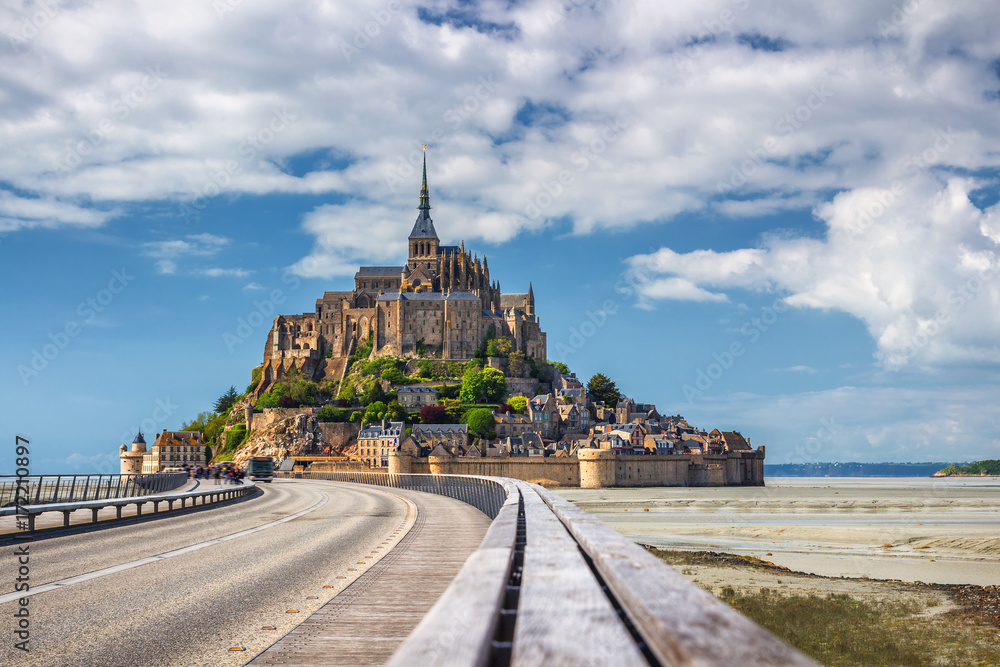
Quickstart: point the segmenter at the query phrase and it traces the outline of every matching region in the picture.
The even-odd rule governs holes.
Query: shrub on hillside
[[[422,407],[419,414],[420,422],[424,424],[435,424],[448,423],[448,414],[447,409],[442,405],[436,404],[434,405],[427,405]]]

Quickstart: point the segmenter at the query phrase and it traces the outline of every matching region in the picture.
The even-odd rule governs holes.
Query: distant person
[[[216,467],[214,471],[213,478],[214,476],[215,485],[219,485],[220,481],[221,474],[219,468]]]

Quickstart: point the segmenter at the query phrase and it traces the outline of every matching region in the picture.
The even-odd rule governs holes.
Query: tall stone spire
[[[433,239],[435,242],[428,252],[421,252],[420,256],[437,255],[437,247],[436,242],[438,238],[430,214],[429,193],[427,182],[426,159],[426,144],[424,148],[423,173],[418,216],[409,237],[411,241],[415,239]],[[413,252],[411,243],[411,257],[418,256]],[[425,247],[421,244],[420,248]]]
[[[429,191],[427,182],[426,145],[423,145],[423,167],[422,182],[418,210],[429,210],[431,207],[429,203]]]

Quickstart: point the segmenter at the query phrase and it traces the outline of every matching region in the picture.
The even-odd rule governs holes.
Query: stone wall
[[[422,459],[394,451],[389,458],[389,472],[476,475],[509,477],[552,486],[578,486],[585,488],[661,486],[725,486],[729,485],[764,486],[763,468],[764,450],[760,448],[753,452],[739,452],[719,455],[619,456],[609,450],[580,450],[578,457],[558,458],[511,457],[495,458],[431,457]]]
[[[320,422],[319,427],[324,443],[331,446],[334,450],[345,448],[355,443],[362,426],[361,422]]]

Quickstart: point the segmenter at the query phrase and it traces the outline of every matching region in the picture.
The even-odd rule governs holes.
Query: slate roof
[[[733,432],[722,432],[722,436],[727,449],[731,451],[751,451],[752,449],[740,433],[735,431]]]
[[[518,294],[501,294],[500,303],[502,309],[520,308],[525,310],[529,296],[525,293]]]
[[[376,424],[365,427],[359,433],[358,438],[371,439],[381,437],[395,437],[401,435],[404,431],[404,422],[390,422],[389,427],[383,431],[382,424]]]
[[[356,278],[361,277],[400,277],[404,267],[384,266],[361,266],[355,276]]]
[[[439,431],[443,433],[468,432],[468,424],[417,424],[412,427],[412,432],[415,436],[417,432],[426,432],[433,433]]]
[[[437,239],[438,237],[428,210],[423,208],[419,213],[411,232],[409,236],[410,239],[419,238],[432,238]]]
[[[448,294],[437,292],[425,292],[421,293],[407,292],[397,292],[383,293],[378,297],[377,301],[395,301],[399,300],[418,301],[477,301],[481,299],[472,292],[456,292],[454,291]]]
[[[403,386],[398,389],[398,393],[436,393],[436,391],[433,387],[421,386]]]

